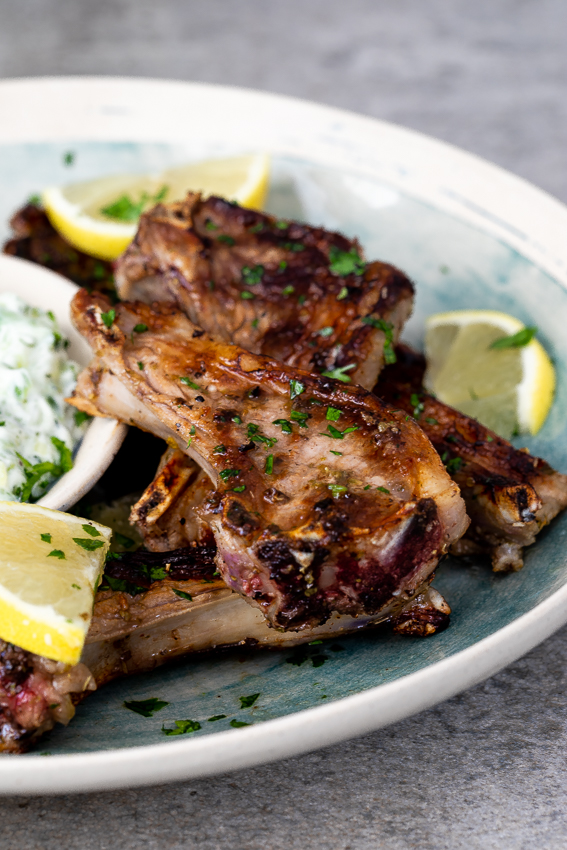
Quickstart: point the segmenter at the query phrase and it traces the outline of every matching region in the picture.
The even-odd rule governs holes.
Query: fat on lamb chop
[[[495,572],[518,571],[523,565],[523,549],[535,542],[538,532],[567,506],[567,475],[556,472],[542,459],[532,456],[524,449],[517,450],[508,442],[476,421],[437,400],[423,389],[425,358],[404,346],[397,348],[397,363],[388,367],[382,372],[374,391],[388,404],[407,412],[416,419],[442,458],[454,481],[459,485],[471,523],[465,535],[450,547],[455,555],[490,554]]]
[[[321,373],[337,371],[370,390],[384,362],[391,362],[394,344],[413,306],[413,286],[406,276],[393,266],[379,262],[364,263],[359,244],[339,234],[294,222],[278,220],[266,214],[244,208],[217,197],[203,198],[191,192],[183,202],[159,205],[142,216],[135,239],[116,264],[116,284],[120,297],[126,300],[175,301],[188,317],[218,340],[235,343],[251,352],[265,355],[304,370]]]
[[[217,547],[217,564],[224,581],[260,609],[274,627],[294,630],[324,622],[333,612],[354,615],[392,613],[405,605],[423,586],[443,554],[462,535],[468,523],[460,494],[420,428],[361,388],[300,371],[230,345],[212,341],[172,304],[121,303],[113,311],[105,298],[80,291],[72,303],[73,320],[96,354],[95,362],[80,377],[72,404],[94,415],[116,416],[166,439],[199,462],[214,483],[214,492],[197,511],[201,521],[213,531]]]

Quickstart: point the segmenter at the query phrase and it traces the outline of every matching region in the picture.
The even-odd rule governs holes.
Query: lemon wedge
[[[555,385],[555,372],[550,359],[543,347],[534,337],[536,329],[526,327],[521,321],[505,313],[487,310],[461,310],[435,314],[426,321],[425,349],[428,366],[424,384],[443,402],[476,419],[506,439],[518,433],[536,434],[543,424],[548,414],[553,400]]]
[[[219,195],[247,207],[261,208],[265,201],[269,176],[269,158],[265,155],[253,155],[205,161],[174,168],[152,175],[113,175],[71,185],[47,187],[42,194],[42,203],[53,227],[73,246],[86,253],[101,259],[114,260],[124,251],[135,235],[140,214],[158,202],[170,202],[182,199],[188,191],[200,191],[205,195]]]
[[[94,594],[101,575],[112,532],[103,525],[36,505],[14,502],[0,502],[0,638],[36,654],[72,665],[79,661],[92,615]]]

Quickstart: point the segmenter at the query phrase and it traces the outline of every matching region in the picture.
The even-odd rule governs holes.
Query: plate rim
[[[261,103],[263,117],[278,110],[304,118],[308,125],[303,137],[287,140],[277,153],[299,150],[315,139],[315,151],[325,151],[324,163],[346,161],[345,147],[360,133],[361,145],[378,140],[391,155],[396,145],[413,163],[421,150],[424,162],[409,175],[378,161],[366,167],[354,163],[359,172],[391,183],[413,197],[425,196],[428,202],[495,236],[527,257],[567,288],[567,207],[530,183],[472,154],[411,130],[343,110],[289,97],[224,86],[140,78],[91,77],[57,77],[0,81],[0,114],[11,108],[17,119],[0,125],[0,144],[28,133],[28,141],[126,140],[118,114],[110,112],[101,120],[102,105],[132,99],[135,105],[144,91],[144,106],[147,115],[149,92],[166,107],[170,97],[182,95],[199,106],[212,97],[218,102],[234,101],[249,110]],[[295,755],[375,730],[429,707],[485,679],[524,654],[567,622],[567,583],[513,621],[465,649],[396,680],[332,702],[259,723],[248,728],[213,733],[199,738],[110,750],[42,757],[37,754],[0,760],[0,794],[29,793],[48,794],[147,785],[223,772]],[[65,134],[65,103],[74,102],[78,85],[89,91],[88,108],[80,118],[81,133]],[[427,165],[438,162],[433,171],[440,171],[440,161],[459,193],[426,175]],[[45,98],[48,89],[50,113],[44,128],[29,104]],[[127,140],[139,143],[158,140],[129,133]],[[530,219],[538,222],[535,233],[527,234],[523,224]],[[485,199],[493,197],[494,205],[484,208]],[[305,157],[320,162],[316,154]],[[34,126],[27,129],[32,114]],[[89,132],[95,120],[96,133]]]

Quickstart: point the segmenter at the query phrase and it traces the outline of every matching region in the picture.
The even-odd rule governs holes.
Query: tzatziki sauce
[[[45,494],[51,484],[72,466],[72,453],[86,430],[86,417],[63,400],[73,392],[80,368],[66,354],[68,342],[61,336],[54,314],[28,305],[13,293],[1,293],[0,298],[0,501],[35,501]]]

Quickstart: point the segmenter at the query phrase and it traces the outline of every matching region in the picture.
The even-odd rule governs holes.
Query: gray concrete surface
[[[91,73],[157,76],[243,85],[311,98],[398,122],[437,136],[496,161],[567,201],[567,3],[563,0],[291,0],[205,0],[0,0],[0,77]],[[52,798],[0,800],[0,846],[5,850],[184,848],[255,850],[371,850],[375,848],[432,850],[565,848],[567,844],[567,693],[566,684],[567,632],[566,628],[500,675],[435,709],[380,732],[306,756],[227,776],[159,788]]]

